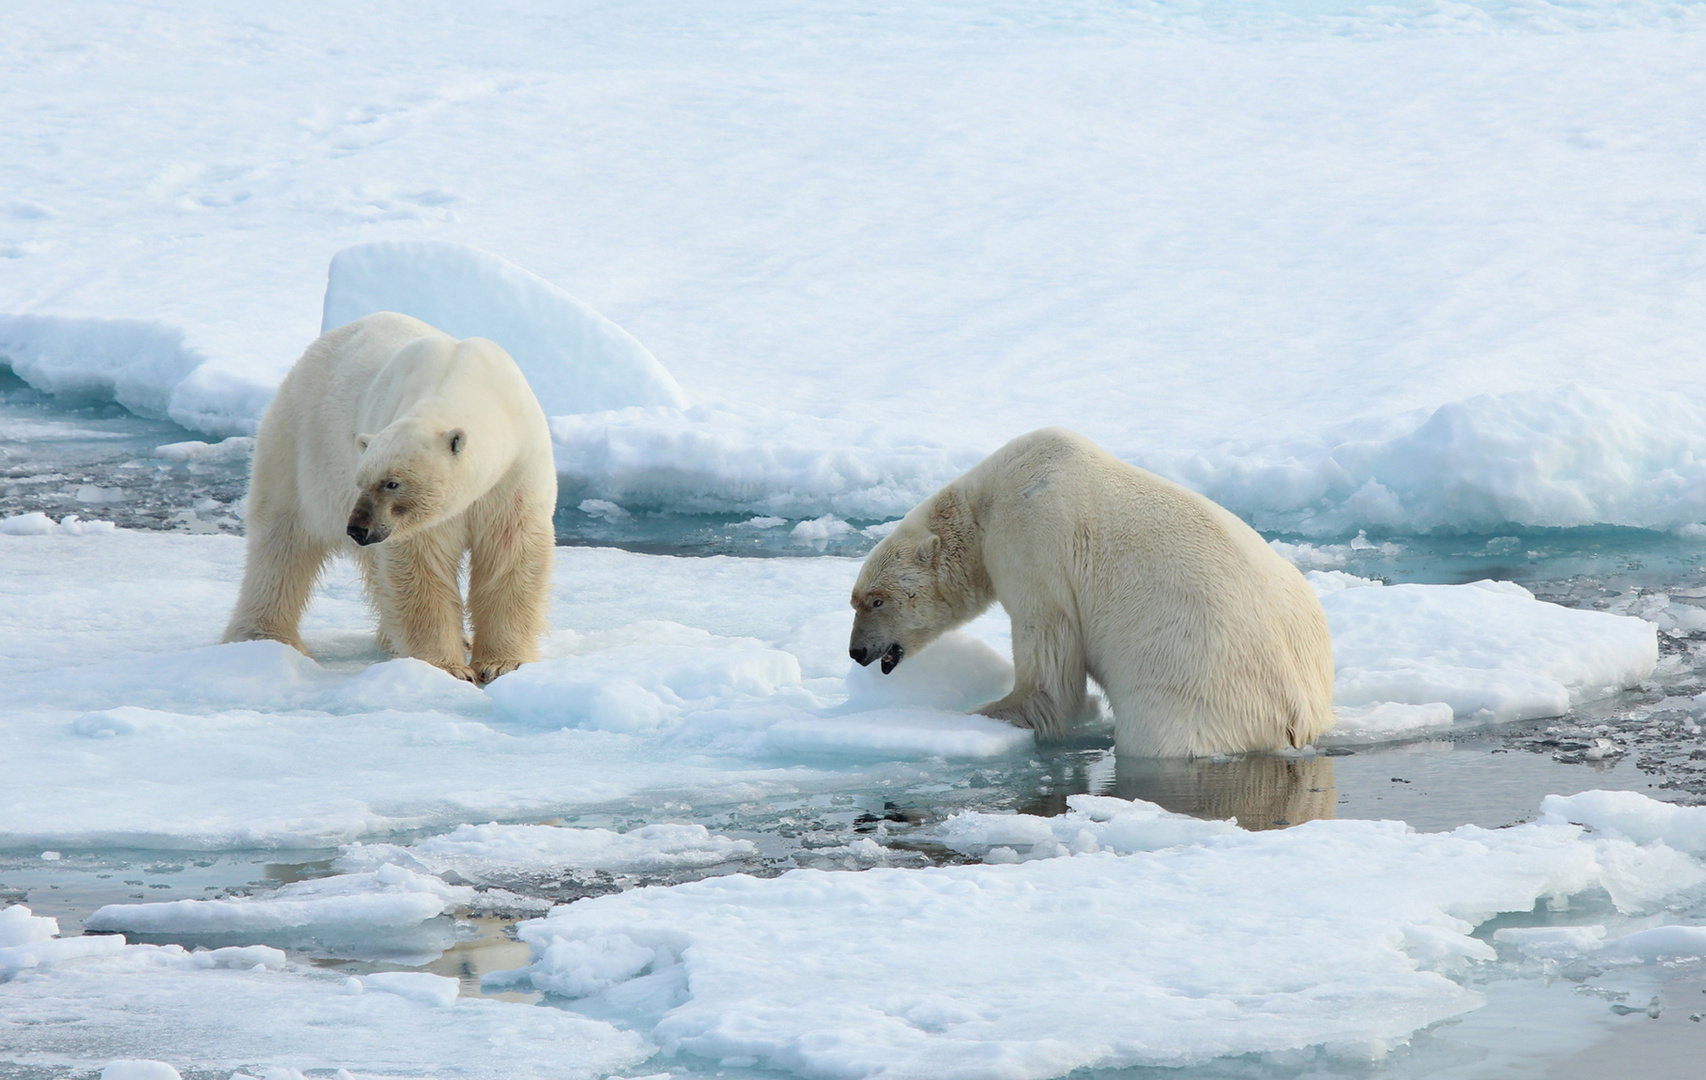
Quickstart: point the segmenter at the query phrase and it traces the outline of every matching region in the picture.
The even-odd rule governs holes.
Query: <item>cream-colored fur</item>
[[[1114,712],[1116,751],[1123,756],[1178,757],[1307,746],[1330,727],[1334,666],[1324,610],[1303,576],[1236,516],[1194,492],[1118,460],[1086,439],[1064,429],[1044,429],[1013,440],[914,509],[866,559],[852,594],[856,617],[849,651],[859,663],[882,662],[885,672],[939,635],[1000,602],[1011,618],[1016,682],[1012,693],[978,711],[1057,738],[1087,707],[1086,676],[1101,685]]]
[[[311,344],[280,386],[258,432],[247,510],[247,559],[240,597],[224,640],[274,639],[305,650],[297,626],[326,558],[341,552],[357,559],[378,617],[380,643],[395,654],[423,659],[463,679],[484,683],[538,657],[538,640],[547,630],[547,600],[554,555],[555,467],[546,419],[525,378],[505,351],[485,339],[455,340],[421,321],[381,312],[332,331]],[[469,558],[466,618],[460,578],[464,555]]]

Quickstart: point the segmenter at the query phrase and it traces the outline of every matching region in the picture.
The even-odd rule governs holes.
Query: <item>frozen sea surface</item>
[[[11,11],[0,54],[0,466],[0,904],[0,1073],[12,1078],[696,1076],[1459,1077],[1697,1075],[1706,903],[1699,808],[1706,786],[1697,747],[1706,704],[1706,391],[1698,154],[1706,109],[1698,3],[1061,3],[508,5],[134,5],[114,1]],[[987,618],[882,679],[846,661],[847,584],[884,524],[1006,438],[1060,422],[1245,514],[1313,577],[1338,639],[1341,730],[1314,755],[1165,764],[1114,761],[1103,725],[1058,748],[966,713],[1008,679],[1005,623]],[[269,645],[213,646],[235,589],[245,443],[284,370],[320,327],[376,302],[491,335],[539,368],[564,483],[549,656],[482,692],[379,652],[348,569],[331,573],[306,627],[312,658]]]

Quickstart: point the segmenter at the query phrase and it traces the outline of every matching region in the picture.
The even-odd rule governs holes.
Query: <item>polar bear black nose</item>
[[[863,647],[854,647],[849,649],[849,654],[852,660],[862,666],[868,666],[871,662],[871,658],[867,649]]]

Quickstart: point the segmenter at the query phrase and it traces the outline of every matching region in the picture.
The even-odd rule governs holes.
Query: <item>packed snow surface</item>
[[[1602,888],[1620,912],[1639,912],[1706,883],[1700,862],[1662,843],[1584,837],[1579,827],[1552,823],[1419,835],[1397,822],[1315,821],[1288,830],[1255,833],[1169,814],[1152,805],[1078,799],[1066,821],[1035,819],[1021,827],[1033,842],[1057,842],[1052,855],[1013,864],[834,872],[796,871],[768,880],[738,875],[601,897],[563,906],[519,930],[534,952],[530,968],[491,981],[590,1001],[595,1014],[621,1016],[663,1046],[715,1059],[737,1057],[811,1077],[1047,1078],[1086,1068],[1190,1064],[1222,1056],[1283,1051],[1324,1044],[1375,1053],[1431,1023],[1476,1007],[1481,997],[1448,976],[1497,954],[1471,931],[1496,913],[1527,913],[1539,902]],[[1021,833],[1001,834],[993,821],[977,826],[983,840]],[[1645,951],[1675,956],[1680,946],[1668,940]],[[1694,956],[1706,942],[1693,927]]]
[[[534,0],[492,14],[451,4],[142,7],[101,1],[14,11],[0,49],[0,219],[0,357],[31,384],[66,396],[108,398],[210,435],[249,435],[279,379],[320,327],[381,304],[508,338],[552,409],[566,494],[629,506],[688,506],[794,519],[890,519],[1012,436],[1046,424],[1065,424],[1269,527],[1325,535],[1372,525],[1407,530],[1615,524],[1667,528],[1706,521],[1706,372],[1693,360],[1706,330],[1696,151],[1706,128],[1702,6],[1692,3],[1101,4],[934,1],[892,6],[644,3],[561,11]]]
[[[240,580],[243,546],[236,538],[0,526],[0,659],[11,673],[0,694],[9,721],[0,731],[0,845],[57,849],[114,846],[195,849],[346,844],[399,831],[527,821],[587,808],[682,799],[720,804],[858,786],[935,760],[1009,759],[1034,747],[1030,732],[967,712],[1011,687],[1007,620],[998,611],[939,641],[887,677],[848,661],[849,592],[859,564],[847,559],[679,559],[601,549],[559,548],[546,657],[480,690],[416,659],[388,659],[375,647],[371,619],[350,566],[337,565],[304,624],[312,658],[274,641],[215,645]],[[1572,703],[1645,678],[1656,654],[1651,622],[1541,603],[1515,585],[1384,586],[1335,571],[1316,573],[1338,657],[1342,738],[1384,738],[1445,721],[1559,714]],[[708,838],[513,831],[497,825],[433,840],[405,865],[435,875],[465,859],[550,858],[643,862],[650,842],[658,859],[734,855]],[[232,902],[228,918],[268,918],[269,908]],[[356,906],[382,903],[379,895],[336,900]]]

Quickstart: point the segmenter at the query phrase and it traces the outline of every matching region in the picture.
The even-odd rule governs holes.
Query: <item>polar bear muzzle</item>
[[[391,523],[377,520],[382,516],[371,493],[363,493],[357,500],[348,521],[346,532],[360,547],[383,542],[392,534]]]

